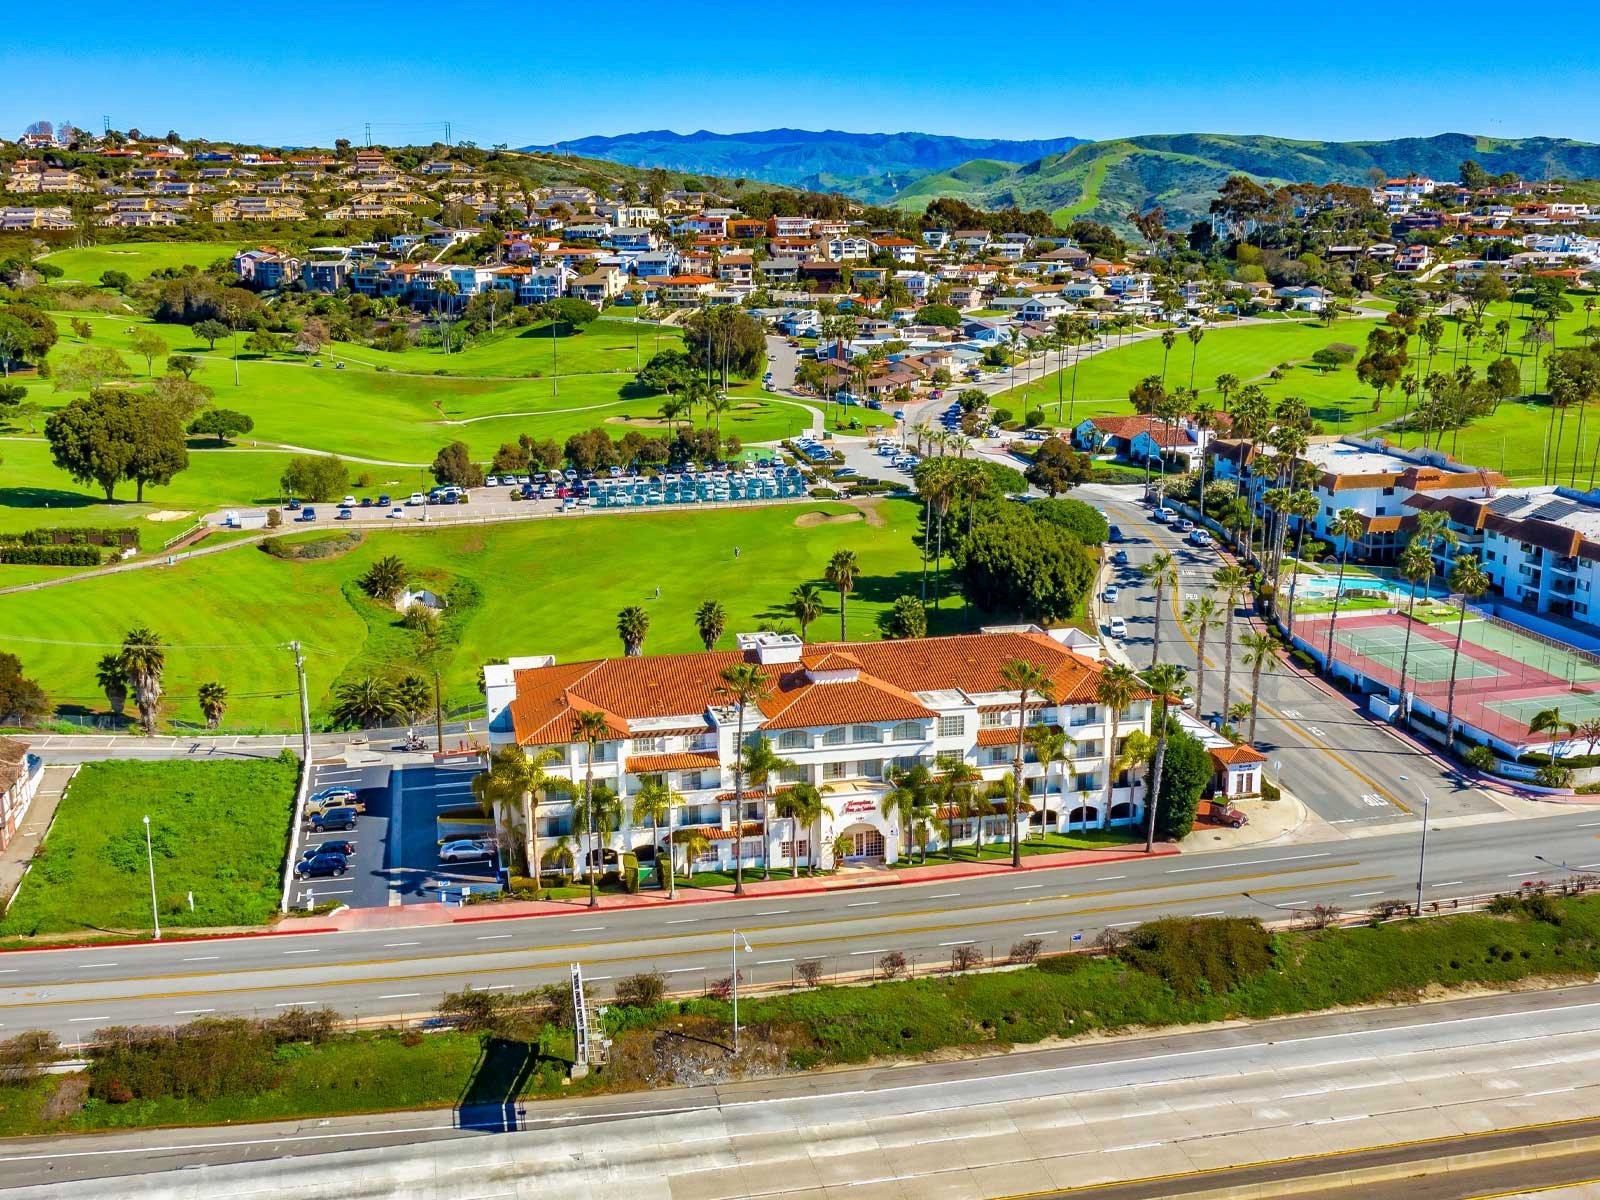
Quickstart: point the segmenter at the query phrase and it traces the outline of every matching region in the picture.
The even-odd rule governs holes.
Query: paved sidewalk
[[[0,910],[8,905],[27,872],[29,864],[52,821],[64,790],[76,771],[74,766],[46,766],[37,791],[29,806],[22,825],[11,842],[0,854]]]
[[[505,901],[463,906],[428,903],[389,909],[353,909],[316,918],[317,927],[345,930],[378,929],[543,916],[570,915],[575,911],[588,909],[586,897],[554,901]],[[888,869],[852,870],[840,875],[791,880],[751,881],[744,885],[744,897],[820,894],[834,891],[928,883],[1007,873],[1013,871],[1008,859]],[[636,895],[597,894],[597,909],[612,911],[715,902],[736,898],[731,884],[711,888],[679,886],[676,901],[653,889]],[[1022,861],[1022,871],[1106,864],[1150,857],[1141,850],[1079,851],[1027,856]],[[1158,842],[1152,857],[1180,854],[1178,846]]]

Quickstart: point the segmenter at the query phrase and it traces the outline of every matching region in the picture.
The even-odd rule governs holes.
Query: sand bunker
[[[192,512],[172,510],[158,510],[147,514],[147,519],[153,522],[165,522],[183,519],[192,516]]]

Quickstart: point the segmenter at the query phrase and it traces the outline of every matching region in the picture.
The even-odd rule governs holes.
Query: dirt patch
[[[60,1077],[60,1082],[53,1093],[45,1102],[41,1109],[40,1116],[43,1124],[66,1120],[81,1110],[88,1094],[90,1082],[87,1072],[79,1072]]]
[[[812,511],[801,514],[794,519],[794,526],[801,528],[811,528],[826,525],[852,524],[866,519],[863,512],[855,512],[836,514]]]
[[[191,517],[193,512],[173,510],[158,510],[147,514],[146,519],[155,522],[168,522]]]

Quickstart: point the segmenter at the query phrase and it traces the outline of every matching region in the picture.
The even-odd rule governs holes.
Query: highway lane
[[[1015,942],[1037,937],[1047,950],[1064,950],[1110,926],[1130,926],[1166,913],[1257,915],[1271,921],[1320,903],[1356,912],[1383,900],[1414,897],[1418,844],[1414,833],[1027,871],[941,882],[625,910],[573,908],[571,914],[352,932],[0,953],[0,1037],[25,1028],[47,1028],[75,1041],[105,1025],[129,1022],[174,1023],[209,1015],[273,1013],[289,1006],[325,1004],[362,1019],[428,1013],[443,993],[467,987],[517,989],[564,978],[569,962],[579,961],[602,995],[624,974],[662,970],[674,990],[693,991],[730,974],[734,929],[741,930],[754,949],[738,956],[747,985],[788,984],[800,961],[819,959],[829,977],[868,973],[885,953],[899,950],[924,970],[946,964],[962,944],[1003,958]],[[1600,813],[1580,810],[1546,818],[1430,828],[1426,896],[1441,901],[1516,888],[1526,881],[1561,879],[1563,862],[1575,870],[1600,869]]]
[[[1351,701],[1326,692],[1280,662],[1264,670],[1256,743],[1276,764],[1270,773],[1322,818],[1351,832],[1366,832],[1377,826],[1417,827],[1422,792],[1428,794],[1431,817],[1490,816],[1502,811],[1483,791],[1432,757],[1417,752],[1391,732],[1355,710]],[[1107,616],[1121,615],[1129,628],[1122,647],[1139,670],[1149,665],[1154,624],[1154,591],[1138,572],[1159,550],[1170,553],[1178,566],[1180,586],[1169,590],[1161,624],[1161,658],[1187,666],[1193,684],[1197,662],[1195,640],[1179,619],[1184,602],[1214,589],[1214,572],[1224,563],[1217,550],[1194,548],[1169,527],[1150,520],[1150,510],[1138,502],[1132,488],[1086,487],[1078,495],[1106,510],[1131,541],[1123,545],[1131,562],[1110,568],[1109,581],[1120,589],[1115,604],[1102,606]],[[1219,628],[1207,637],[1207,712],[1223,711],[1224,632]],[[1242,606],[1236,619],[1232,700],[1250,700],[1250,669],[1244,664],[1241,637],[1247,627]]]
[[[1600,1112],[1600,988],[1589,986],[1214,1027],[1201,1031],[1098,1040],[999,1056],[796,1075],[529,1104],[520,1115],[520,1133],[492,1138],[456,1127],[444,1111],[400,1112],[216,1129],[121,1132],[0,1142],[0,1186],[43,1195],[225,1195],[271,1189],[306,1197],[459,1194],[459,1174],[470,1171],[478,1194],[590,1195],[600,1184],[648,1193],[716,1197],[763,1195],[823,1196],[828,1186],[848,1184],[856,1197],[1020,1194],[1139,1178],[1152,1182],[1145,1196],[1187,1192],[1196,1173],[1272,1162],[1282,1180],[1334,1172],[1351,1150],[1421,1141],[1410,1157],[1415,1163],[1471,1146],[1471,1138],[1495,1130],[1524,1129],[1531,1143],[1550,1122],[1579,1122]]]

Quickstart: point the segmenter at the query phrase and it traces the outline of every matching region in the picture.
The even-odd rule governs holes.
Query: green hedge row
[[[131,525],[110,527],[56,528],[43,528],[21,531],[0,533],[0,546],[9,545],[33,546],[68,545],[140,546],[140,531]]]
[[[0,545],[0,564],[22,565],[75,566],[95,566],[101,563],[102,558],[100,549],[90,545],[30,545]]]

